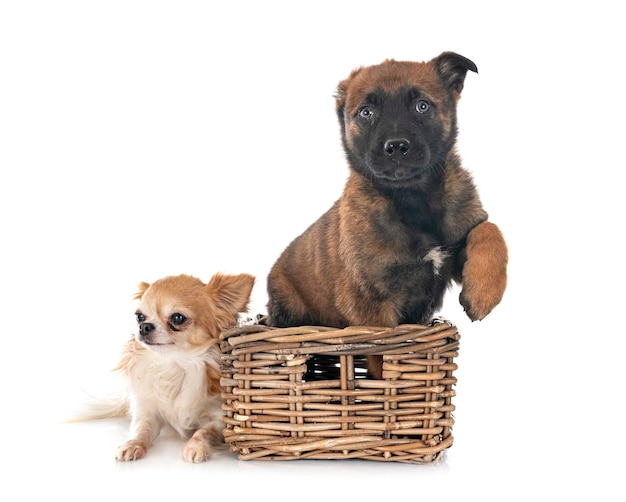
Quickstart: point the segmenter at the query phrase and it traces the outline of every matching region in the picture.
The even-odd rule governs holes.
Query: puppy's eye
[[[366,106],[362,108],[358,112],[360,117],[367,120],[371,120],[373,118],[374,114],[373,110],[370,107]]]
[[[178,313],[174,313],[170,318],[170,322],[175,326],[179,326],[185,323],[187,319],[183,314]]]
[[[141,323],[146,321],[146,316],[139,312],[136,313],[136,318],[138,323]]]
[[[418,100],[416,104],[416,111],[419,113],[426,113],[430,108],[430,104],[428,101],[424,100]]]

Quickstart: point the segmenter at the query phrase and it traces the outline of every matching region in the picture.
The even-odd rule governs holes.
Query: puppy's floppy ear
[[[477,67],[472,61],[458,54],[451,52],[444,52],[432,61],[436,64],[437,72],[445,87],[457,93],[462,91],[467,71],[478,72]]]
[[[233,325],[237,318],[240,312],[247,312],[248,305],[251,293],[255,280],[254,276],[247,274],[232,275],[216,273],[211,279],[206,286],[207,291],[213,300],[218,311],[217,315],[221,330]]]
[[[346,89],[348,80],[343,80],[338,86],[337,92],[335,96],[336,102],[336,113],[340,123],[341,127],[341,131],[343,131],[345,126],[345,116],[344,116],[346,101]]]
[[[339,83],[335,96],[336,102],[336,112],[343,130],[345,124],[345,114],[346,102],[348,91],[348,87],[353,80],[364,68],[360,67],[353,70],[348,77]]]
[[[145,282],[140,282],[138,285],[138,291],[133,297],[134,300],[138,300],[141,299],[146,290],[150,287],[150,284]]]

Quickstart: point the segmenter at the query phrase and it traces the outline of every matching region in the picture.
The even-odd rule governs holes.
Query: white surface
[[[0,356],[4,461],[1,500],[31,500],[34,494],[70,500],[157,499],[332,500],[350,492],[350,500],[400,497],[404,500],[624,500],[623,365],[623,161],[623,19],[615,2],[333,2],[328,8],[293,2],[94,2],[4,2],[0,8],[0,209],[3,241],[1,267],[3,346]],[[226,454],[202,465],[186,465],[180,458],[180,440],[163,438],[142,461],[126,465],[114,462],[115,446],[126,437],[125,420],[64,426],[55,422],[79,404],[83,394],[107,390],[109,372],[133,326],[135,284],[184,271],[206,279],[216,270],[257,274],[252,313],[265,311],[265,276],[283,247],[337,199],[347,173],[334,112],[334,88],[355,67],[389,58],[427,60],[446,50],[456,51],[477,63],[479,74],[468,74],[459,110],[459,151],[474,176],[491,219],[501,227],[510,246],[510,285],[503,302],[483,323],[470,324],[451,292],[441,314],[457,323],[462,337],[457,384],[455,442],[441,465],[423,466],[356,461],[241,462]]]

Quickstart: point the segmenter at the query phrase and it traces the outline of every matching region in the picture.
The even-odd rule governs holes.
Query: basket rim
[[[347,345],[361,343],[377,345],[391,345],[411,341],[427,342],[439,338],[444,334],[454,338],[459,336],[455,325],[449,321],[437,319],[427,325],[419,324],[402,324],[392,327],[368,326],[350,326],[343,328],[308,325],[282,328],[256,324],[236,327],[225,330],[220,334],[220,340],[225,341],[232,347],[244,344],[263,341],[273,343],[296,343],[315,342],[334,345]]]

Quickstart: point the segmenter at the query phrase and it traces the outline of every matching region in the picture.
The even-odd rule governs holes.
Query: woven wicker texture
[[[344,459],[354,458],[413,463],[435,463],[452,444],[454,377],[460,337],[455,326],[445,321],[436,320],[429,325],[401,325],[395,328],[349,327],[344,329],[310,326],[290,328],[273,328],[259,324],[235,328],[222,333],[221,342],[223,364],[221,381],[224,404],[225,441],[241,460]],[[367,375],[366,355],[381,355],[383,359],[383,378],[378,380]]]

